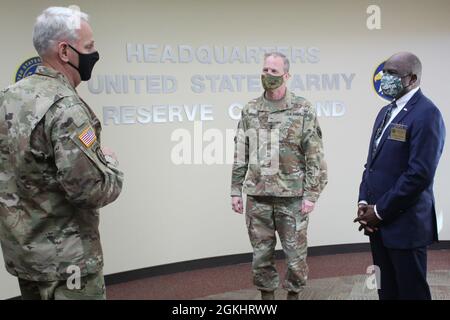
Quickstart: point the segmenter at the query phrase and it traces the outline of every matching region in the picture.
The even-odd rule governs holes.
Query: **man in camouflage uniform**
[[[247,194],[246,213],[246,221],[249,235],[253,250],[253,282],[261,292],[262,299],[274,299],[274,292],[279,284],[279,278],[274,261],[274,252],[276,244],[275,230],[278,232],[287,261],[288,268],[283,287],[288,291],[287,299],[298,300],[298,294],[306,283],[308,268],[306,263],[308,214],[314,209],[314,205],[327,182],[327,171],[324,159],[321,130],[313,106],[306,100],[287,91],[286,82],[289,77],[289,61],[282,53],[266,53],[261,80],[265,91],[262,96],[251,101],[243,108],[235,140],[235,158],[232,173],[231,193],[233,210],[238,213],[243,213],[242,191]]]
[[[80,98],[75,89],[81,82],[90,78],[92,68],[99,57],[92,38],[92,31],[87,21],[87,15],[70,9],[53,7],[46,10],[39,16],[34,28],[33,43],[43,62],[34,75],[24,79],[4,90],[0,94],[0,238],[7,271],[18,278],[23,299],[106,299],[103,273],[103,258],[99,232],[99,209],[115,200],[121,192],[123,175],[117,168],[117,159],[112,151],[100,145],[101,125],[91,108]]]

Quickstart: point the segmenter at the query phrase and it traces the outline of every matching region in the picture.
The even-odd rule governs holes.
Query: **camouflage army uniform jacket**
[[[314,108],[308,101],[289,92],[288,91],[284,99],[274,102],[265,99],[264,94],[260,97],[251,101],[243,108],[235,139],[235,153],[232,173],[231,196],[241,196],[242,192],[255,196],[302,197],[313,202],[317,201],[320,193],[327,183],[327,170],[323,151],[322,134]]]
[[[0,238],[6,267],[9,273],[24,279],[38,281],[53,281],[69,278],[69,266],[79,266],[82,276],[99,271],[104,265],[99,233],[99,209],[115,200],[121,191],[123,175],[104,155],[100,148],[100,122],[92,111],[81,99],[66,77],[52,69],[40,66],[35,74],[0,92]]]

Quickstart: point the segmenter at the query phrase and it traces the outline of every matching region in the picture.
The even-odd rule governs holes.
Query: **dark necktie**
[[[378,145],[376,141],[379,139],[382,134],[384,129],[390,118],[393,110],[394,109],[397,107],[396,103],[394,100],[389,106],[380,125],[377,130],[375,135],[373,145],[373,149],[372,154],[375,154],[376,150]]]

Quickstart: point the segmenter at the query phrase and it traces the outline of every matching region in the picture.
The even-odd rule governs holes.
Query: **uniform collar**
[[[259,106],[258,110],[260,111],[264,111],[275,112],[286,110],[291,108],[292,106],[291,102],[292,98],[292,93],[287,90],[285,95],[282,99],[275,101],[268,100],[265,96],[265,91],[262,95],[261,98],[261,102],[262,102]]]
[[[36,71],[35,74],[36,74],[57,79],[64,83],[67,86],[73,90],[76,91],[74,87],[73,87],[68,79],[65,75],[58,71],[52,68],[41,65],[39,66],[38,66]]]

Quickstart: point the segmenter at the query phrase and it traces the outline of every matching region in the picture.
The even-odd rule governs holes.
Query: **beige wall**
[[[336,117],[321,115],[320,122],[323,130],[326,156],[329,166],[329,184],[321,197],[317,209],[310,217],[309,246],[367,242],[353,223],[359,183],[374,117],[385,102],[376,95],[372,87],[372,75],[377,65],[394,52],[406,50],[416,53],[422,60],[424,68],[422,89],[441,109],[449,125],[448,97],[449,81],[446,75],[450,67],[450,24],[448,17],[450,1],[278,1],[199,1],[77,1],[82,10],[90,14],[96,42],[101,58],[95,69],[90,91],[87,84],[82,84],[78,90],[103,121],[103,107],[139,107],[204,104],[211,105],[214,121],[203,121],[203,130],[219,129],[208,133],[226,134],[226,130],[234,130],[237,122],[228,116],[229,106],[234,103],[242,104],[261,93],[248,91],[245,86],[239,91],[194,93],[189,84],[193,75],[258,75],[261,65],[252,61],[248,63],[147,63],[127,62],[126,43],[177,47],[182,44],[196,48],[203,46],[236,47],[285,46],[291,48],[313,48],[309,61],[292,63],[291,72],[305,81],[307,76],[342,74],[354,77],[348,90],[340,77],[340,89],[295,91],[315,103],[334,101],[345,106],[345,114]],[[123,192],[118,201],[102,210],[101,230],[104,249],[106,274],[181,261],[248,252],[252,249],[248,240],[243,217],[232,213],[230,206],[229,187],[231,165],[224,160],[222,164],[174,164],[170,156],[177,143],[170,138],[176,129],[185,129],[194,134],[194,121],[113,125],[104,123],[103,142],[117,151],[126,177]],[[2,1],[0,13],[0,37],[3,43],[0,64],[0,88],[10,83],[19,65],[26,59],[35,55],[31,42],[31,32],[35,17],[48,5],[71,5],[70,1]],[[129,81],[129,94],[93,93],[98,86],[98,78],[106,75],[164,75],[177,78],[177,92],[165,94],[134,93],[134,81]],[[446,179],[450,172],[447,147],[440,164],[435,186],[438,209],[443,211],[444,223],[440,235],[442,240],[450,240],[449,212],[450,200],[444,193],[450,186]],[[16,280],[0,267],[0,299],[19,295]],[[368,31],[366,9],[373,2],[381,6],[381,30]],[[223,138],[224,150],[230,147],[232,142]],[[160,49],[151,52],[161,53]]]

